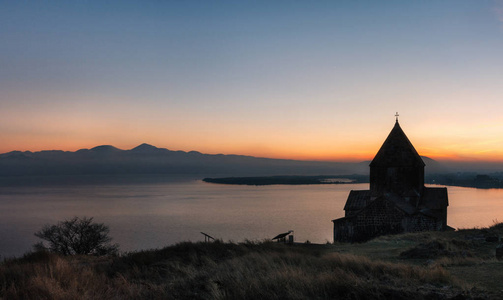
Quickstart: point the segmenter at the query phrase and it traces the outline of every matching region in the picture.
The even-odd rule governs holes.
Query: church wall
[[[443,222],[440,220],[420,214],[417,214],[412,216],[408,216],[402,220],[402,225],[406,232],[430,231],[438,231],[443,229]]]
[[[352,218],[340,218],[342,219],[334,220],[334,241],[343,242],[352,242],[355,231],[353,220]]]
[[[447,207],[446,207],[442,210],[443,222],[441,231],[442,230],[446,230],[448,226],[447,225]]]
[[[345,211],[345,217],[350,217],[355,215],[360,211],[358,210],[351,210],[349,209]]]
[[[365,209],[355,217],[355,225],[357,234],[356,235],[357,240],[361,241],[385,234],[391,234],[403,232],[405,230],[402,226],[402,220],[405,216],[403,212],[396,208],[394,204],[382,198],[374,201]]]
[[[370,189],[372,197],[378,197],[388,192],[393,192],[399,195],[404,195],[410,191],[414,190],[421,193],[424,186],[424,167],[420,166],[416,167],[371,167],[370,174]]]
[[[445,225],[444,221],[421,214],[409,215],[397,208],[394,203],[384,198],[380,198],[371,203],[371,204],[352,217],[334,220],[334,241],[345,242],[360,242],[368,240],[381,235],[394,234],[409,232],[430,231],[435,231],[444,230]]]
[[[356,215],[351,218],[347,218],[339,219],[334,221],[334,241],[349,242],[354,242],[365,241],[377,236],[385,234],[392,234],[404,232],[404,228],[401,221],[405,218],[405,214],[400,210],[391,202],[383,198],[380,199],[377,199]]]

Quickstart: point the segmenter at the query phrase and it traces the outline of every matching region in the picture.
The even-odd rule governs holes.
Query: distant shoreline
[[[258,186],[275,185],[308,185],[341,184],[369,183],[369,176],[361,174],[343,175],[285,175],[263,176],[237,177],[231,177],[226,174],[220,174],[228,177],[208,177],[204,178],[204,176],[219,176],[215,174],[163,174],[147,173],[145,174],[91,174],[69,175],[31,175],[9,176],[0,176],[0,187],[50,186],[89,185],[96,185],[111,184],[118,185],[141,184],[157,184],[174,182],[197,181],[202,181],[208,183],[238,185],[254,185]],[[425,176],[425,183],[430,184],[448,186],[454,186],[481,189],[503,189],[503,172],[483,174],[471,173],[442,173],[430,174]]]
[[[327,184],[346,184],[369,183],[369,179],[368,175],[362,175],[355,174],[351,175],[327,175],[311,176],[293,175],[271,176],[239,177],[230,177],[208,178],[201,179],[203,182],[219,184],[242,185],[253,185],[257,186],[274,185],[304,185]],[[471,173],[463,173],[459,174],[437,174],[427,175],[424,182],[428,184],[463,187],[481,189],[499,189],[503,188],[503,173],[493,173],[492,176],[486,175],[475,175]]]
[[[324,184],[344,184],[365,183],[369,183],[368,176],[362,175],[331,175],[309,176],[298,176],[271,176],[249,177],[234,177],[212,178],[204,178],[203,181],[205,182],[219,184],[244,185],[253,185],[257,186],[270,185],[301,185]]]

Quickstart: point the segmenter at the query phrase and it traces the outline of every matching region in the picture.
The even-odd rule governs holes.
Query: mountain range
[[[28,176],[65,175],[159,174],[184,175],[197,177],[218,176],[258,176],[281,175],[330,175],[369,174],[369,161],[359,162],[332,162],[261,158],[257,157],[240,155],[206,154],[195,151],[174,151],[146,144],[142,144],[130,150],[122,150],[109,145],[98,146],[91,149],[82,149],[74,152],[57,150],[48,150],[35,152],[27,151],[16,151],[0,154],[0,176]],[[427,165],[427,172],[438,172],[443,168],[439,163],[427,157],[422,157]]]

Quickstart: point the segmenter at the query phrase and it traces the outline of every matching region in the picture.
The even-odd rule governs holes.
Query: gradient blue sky
[[[503,1],[450,1],[0,1],[0,151],[53,149],[74,150],[108,143],[126,150],[144,142],[175,150],[196,150],[208,153],[233,153],[268,157],[334,160],[372,158],[393,126],[395,110],[400,113],[400,124],[420,153],[436,158],[470,160],[503,160]]]

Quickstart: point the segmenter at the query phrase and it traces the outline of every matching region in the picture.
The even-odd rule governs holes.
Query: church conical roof
[[[395,125],[388,136],[378,152],[370,164],[371,167],[375,166],[380,167],[404,167],[425,166],[423,161],[399,125],[398,121],[396,121]]]

